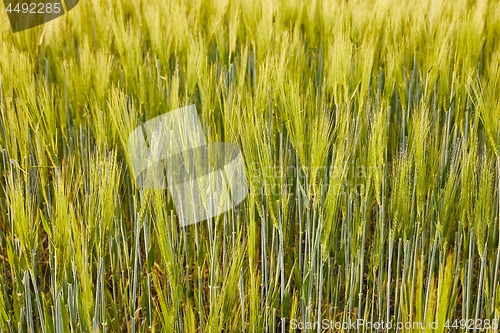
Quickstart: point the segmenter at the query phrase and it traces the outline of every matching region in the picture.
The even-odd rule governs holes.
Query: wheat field
[[[500,45],[500,5],[497,1],[297,0],[86,0],[60,18],[37,27],[14,34],[1,4],[0,17],[0,332],[6,332],[434,332],[498,332],[500,316]],[[229,211],[208,220],[181,228],[169,190],[141,189],[134,178],[127,141],[134,128],[159,115],[194,103],[208,140],[238,144],[243,155],[249,192],[245,200]]]

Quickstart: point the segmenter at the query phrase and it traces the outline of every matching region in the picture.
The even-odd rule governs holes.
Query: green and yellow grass
[[[12,35],[5,12],[0,13],[0,332],[295,332],[292,322],[353,321],[439,324],[437,332],[447,332],[446,320],[497,320],[500,316],[499,260],[500,172],[500,5],[495,1],[396,1],[176,0],[168,1],[84,0],[65,16],[40,27]],[[250,194],[239,207],[212,220],[180,229],[169,191],[141,190],[135,184],[127,147],[128,134],[140,124],[160,114],[195,102],[209,140],[238,143],[245,158]]]

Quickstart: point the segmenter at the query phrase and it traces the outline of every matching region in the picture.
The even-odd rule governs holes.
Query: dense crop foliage
[[[359,319],[375,322],[439,324],[436,331],[444,333],[446,320],[467,319],[493,320],[500,318],[500,192],[500,6],[494,1],[396,1],[176,0],[168,1],[87,0],[58,20],[12,35],[5,12],[0,13],[0,332],[294,332],[294,323],[319,322],[325,319],[341,323]],[[129,133],[140,124],[160,114],[194,102],[209,141],[235,142],[243,149],[250,194],[237,208],[212,220],[181,228],[169,192],[137,188],[126,143]]]

